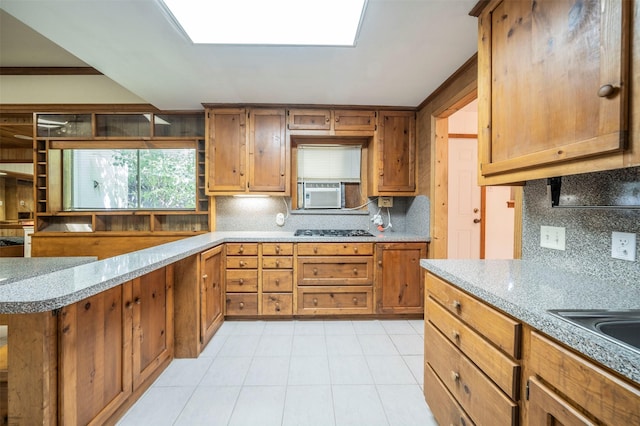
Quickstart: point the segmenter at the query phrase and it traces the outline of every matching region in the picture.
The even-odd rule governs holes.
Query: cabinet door
[[[223,246],[221,245],[205,252],[201,254],[201,270],[202,274],[201,281],[201,334],[200,338],[203,345],[209,341],[217,329],[223,323],[223,308],[222,291],[224,267],[222,254]]]
[[[421,258],[426,258],[427,251],[425,243],[390,243],[388,244],[377,244],[376,249],[377,267],[376,294],[376,305],[378,313],[422,313],[424,302],[424,277],[419,264]]]
[[[334,110],[334,128],[336,132],[341,131],[374,131],[376,123],[376,111],[344,110]]]
[[[207,186],[208,195],[218,192],[244,192],[246,188],[246,113],[244,109],[226,109],[222,110],[207,110],[207,117],[208,143],[206,148]]]
[[[103,424],[126,399],[132,392],[131,357],[131,281],[71,305],[63,308],[59,317],[59,418],[61,424]]]
[[[133,386],[135,390],[155,372],[157,368],[161,366],[173,356],[172,273],[167,273],[167,268],[161,268],[133,280]]]
[[[252,109],[250,113],[249,167],[250,178],[248,191],[253,192],[285,192],[287,188],[286,182],[287,170],[287,154],[288,148],[285,133],[285,110],[268,110]]]
[[[590,426],[596,424],[590,420],[575,409],[558,395],[535,378],[531,377],[528,382],[529,395],[528,420],[528,425],[541,425],[558,424],[566,426]]]
[[[372,168],[374,186],[372,195],[379,195],[401,193],[409,195],[415,193],[416,189],[415,120],[415,113],[410,111],[381,111],[379,115],[374,147],[374,158],[375,163]]]
[[[480,16],[478,67],[480,71],[478,84],[479,110],[480,175],[490,178],[483,183],[503,183],[499,175],[521,172],[513,181],[590,171],[577,168],[544,171],[544,167],[623,150],[627,139],[627,124],[629,40],[629,19],[631,2],[598,0],[530,0],[493,2]]]

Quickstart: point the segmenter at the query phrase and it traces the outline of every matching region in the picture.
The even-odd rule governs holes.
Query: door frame
[[[474,55],[430,96],[420,105],[419,109],[424,108],[429,111],[427,119],[430,123],[429,141],[430,145],[430,186],[429,190],[431,202],[430,217],[430,237],[429,258],[447,259],[448,236],[448,117],[466,105],[477,97],[477,55]],[[521,259],[522,235],[522,187],[514,187],[514,214],[515,218],[514,239],[514,259]]]

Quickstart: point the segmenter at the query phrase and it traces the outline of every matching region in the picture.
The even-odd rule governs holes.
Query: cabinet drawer
[[[298,251],[298,255],[302,256],[325,255],[373,255],[373,243],[297,243]]]
[[[258,286],[258,272],[255,270],[226,270],[226,291],[231,293],[236,292],[257,292]]]
[[[293,243],[262,243],[262,253],[264,256],[279,255],[293,255]]]
[[[516,359],[520,358],[520,346],[522,328],[521,324],[461,291],[446,282],[427,272],[426,279],[426,285],[429,296],[436,300],[450,312],[484,336],[508,355]]]
[[[593,363],[588,361],[537,333],[531,332],[531,357],[530,361],[531,371],[580,406],[586,409],[605,424],[618,425],[640,424],[640,389],[634,387],[619,379]]]
[[[516,425],[518,421],[518,405],[510,399],[467,358],[454,346],[430,323],[425,328],[425,354],[425,360],[455,398],[476,424]]]
[[[332,257],[298,257],[297,278],[297,282],[298,286],[311,285],[371,285],[373,282],[373,261],[372,257],[364,256],[334,256]]]
[[[289,269],[293,267],[293,258],[290,256],[286,257],[274,256],[268,257],[262,257],[262,264],[263,268],[268,269],[276,269],[280,268],[285,269]]]
[[[257,256],[226,256],[226,268],[231,269],[257,269],[258,265],[258,260]]]
[[[487,375],[510,397],[515,400],[519,400],[520,366],[509,358],[474,331],[456,318],[432,299],[428,297],[426,306],[428,319],[450,342],[456,346]]]
[[[277,293],[262,294],[262,315],[293,315],[293,295],[290,293],[287,294]]]
[[[225,313],[228,315],[258,315],[258,295],[254,293],[253,294],[241,293],[227,293],[226,302],[226,308]]]
[[[270,270],[262,272],[263,282],[263,292],[291,292],[293,289],[293,271],[289,270]]]
[[[241,255],[254,255],[254,256],[258,254],[258,243],[226,243],[226,253],[228,256]]]
[[[298,288],[298,314],[369,314],[373,313],[372,293],[372,287],[354,287],[342,286],[340,287],[320,287]]]
[[[424,373],[424,383],[429,384],[424,387],[425,398],[438,424],[442,425],[471,426],[474,424],[433,371],[429,364],[426,363]]]
[[[331,130],[331,111],[327,109],[320,109],[316,110],[312,109],[307,110],[293,109],[287,110],[288,118],[288,130]]]
[[[335,131],[374,131],[376,122],[376,111],[342,110],[335,110],[334,127]]]

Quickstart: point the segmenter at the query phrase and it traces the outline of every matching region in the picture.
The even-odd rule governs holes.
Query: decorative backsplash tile
[[[552,208],[547,191],[547,179],[526,182],[524,189],[522,258],[542,263],[550,266],[609,279],[616,283],[623,282],[640,286],[640,210],[563,208]],[[640,205],[640,167],[562,177],[560,206],[631,204]],[[638,239],[636,261],[632,262],[611,258],[611,231],[635,233]],[[540,248],[540,229],[541,225],[564,227],[566,236],[566,251]]]

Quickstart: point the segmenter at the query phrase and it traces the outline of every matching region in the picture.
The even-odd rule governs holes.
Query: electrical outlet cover
[[[612,258],[630,261],[635,261],[636,257],[636,233],[614,232],[612,234],[612,245],[611,254]]]
[[[276,224],[279,226],[283,226],[285,221],[285,218],[283,213],[278,213],[276,216]]]

